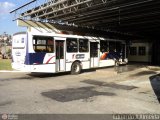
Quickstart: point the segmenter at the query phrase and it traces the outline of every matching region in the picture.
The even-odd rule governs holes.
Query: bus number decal
[[[77,54],[76,57],[76,59],[84,59],[85,58],[85,54]]]
[[[21,56],[21,52],[20,51],[16,51],[15,54],[17,56]]]

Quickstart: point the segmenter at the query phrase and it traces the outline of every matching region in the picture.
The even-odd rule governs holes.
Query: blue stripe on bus
[[[45,58],[46,53],[27,53],[26,55],[25,64],[28,65],[39,64],[43,64],[44,56]]]

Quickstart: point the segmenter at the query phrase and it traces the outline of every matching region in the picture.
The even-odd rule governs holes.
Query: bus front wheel
[[[74,62],[71,67],[71,74],[75,75],[80,73],[82,68],[79,62]]]
[[[119,66],[119,62],[117,61],[115,61],[115,65],[116,67]]]

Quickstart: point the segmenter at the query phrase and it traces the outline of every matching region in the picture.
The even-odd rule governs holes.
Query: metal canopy
[[[103,0],[48,0],[47,2],[39,6],[34,7],[33,9],[27,10],[19,14],[18,18],[23,19],[33,20],[40,21],[46,21],[46,22],[70,24],[82,27],[86,27],[98,30],[109,32],[113,32],[119,34],[128,35],[143,36],[151,38],[158,38],[160,29],[160,1],[158,0]]]

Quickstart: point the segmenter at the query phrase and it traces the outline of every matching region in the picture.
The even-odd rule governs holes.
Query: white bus
[[[53,33],[33,32],[21,32],[13,35],[12,46],[12,65],[13,69],[26,71],[29,72],[34,72],[55,73],[69,71],[71,71],[71,74],[78,74],[80,73],[82,69],[86,69],[102,67],[110,66],[114,66],[120,64],[126,64],[128,61],[126,57],[126,44],[124,40],[107,39],[100,37],[95,37],[83,36],[73,35],[57,34]]]

